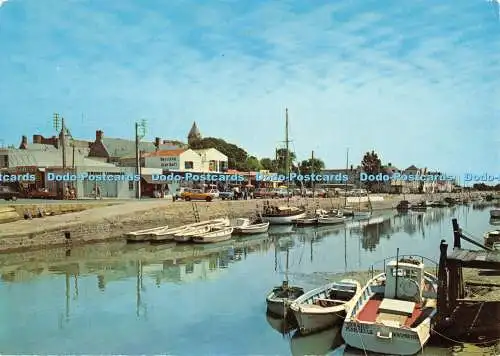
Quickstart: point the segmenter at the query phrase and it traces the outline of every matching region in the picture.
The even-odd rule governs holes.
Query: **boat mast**
[[[289,247],[287,244],[286,255],[286,265],[285,276],[285,280],[288,281],[288,277],[289,261]]]
[[[344,190],[344,209],[347,205],[347,194],[348,180],[346,180]],[[346,175],[348,175],[349,163],[349,148],[347,148],[346,153]]]
[[[285,157],[285,181],[287,185],[287,202],[289,205],[289,186],[290,182],[289,177],[290,172],[289,171],[290,167],[289,166],[289,146],[288,125],[288,108],[286,108],[286,115],[285,136],[285,146],[286,150]]]

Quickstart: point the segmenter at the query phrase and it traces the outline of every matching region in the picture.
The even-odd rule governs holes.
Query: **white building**
[[[166,171],[195,172],[224,172],[227,168],[228,160],[226,156],[214,148],[197,150],[187,149],[182,149],[160,150],[146,154],[144,157],[144,165],[148,168],[160,168]]]

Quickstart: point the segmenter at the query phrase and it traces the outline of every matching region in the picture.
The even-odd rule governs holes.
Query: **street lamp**
[[[136,195],[137,199],[141,199],[141,172],[140,157],[139,144],[141,139],[145,137],[146,131],[147,122],[144,118],[139,122],[135,122],[135,135],[136,167],[136,171],[139,178],[137,182],[136,191]]]

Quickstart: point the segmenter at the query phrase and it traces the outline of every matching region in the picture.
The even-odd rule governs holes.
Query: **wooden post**
[[[447,290],[448,289],[446,265],[447,259],[447,253],[448,245],[445,240],[441,240],[440,249],[440,255],[438,275],[438,292],[437,307],[438,319],[440,319],[446,315],[448,315]]]
[[[456,218],[452,219],[453,232],[454,236],[454,248],[461,248],[461,235],[459,226],[458,222]]]

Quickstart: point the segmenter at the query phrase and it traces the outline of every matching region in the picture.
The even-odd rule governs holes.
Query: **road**
[[[96,200],[92,199],[78,200],[63,200],[41,199],[19,199],[15,201],[0,200],[0,205],[24,205],[47,204],[94,204],[101,203],[105,204],[116,203],[122,203],[131,202],[131,200],[108,199]],[[150,199],[145,199],[143,200],[147,201]]]

